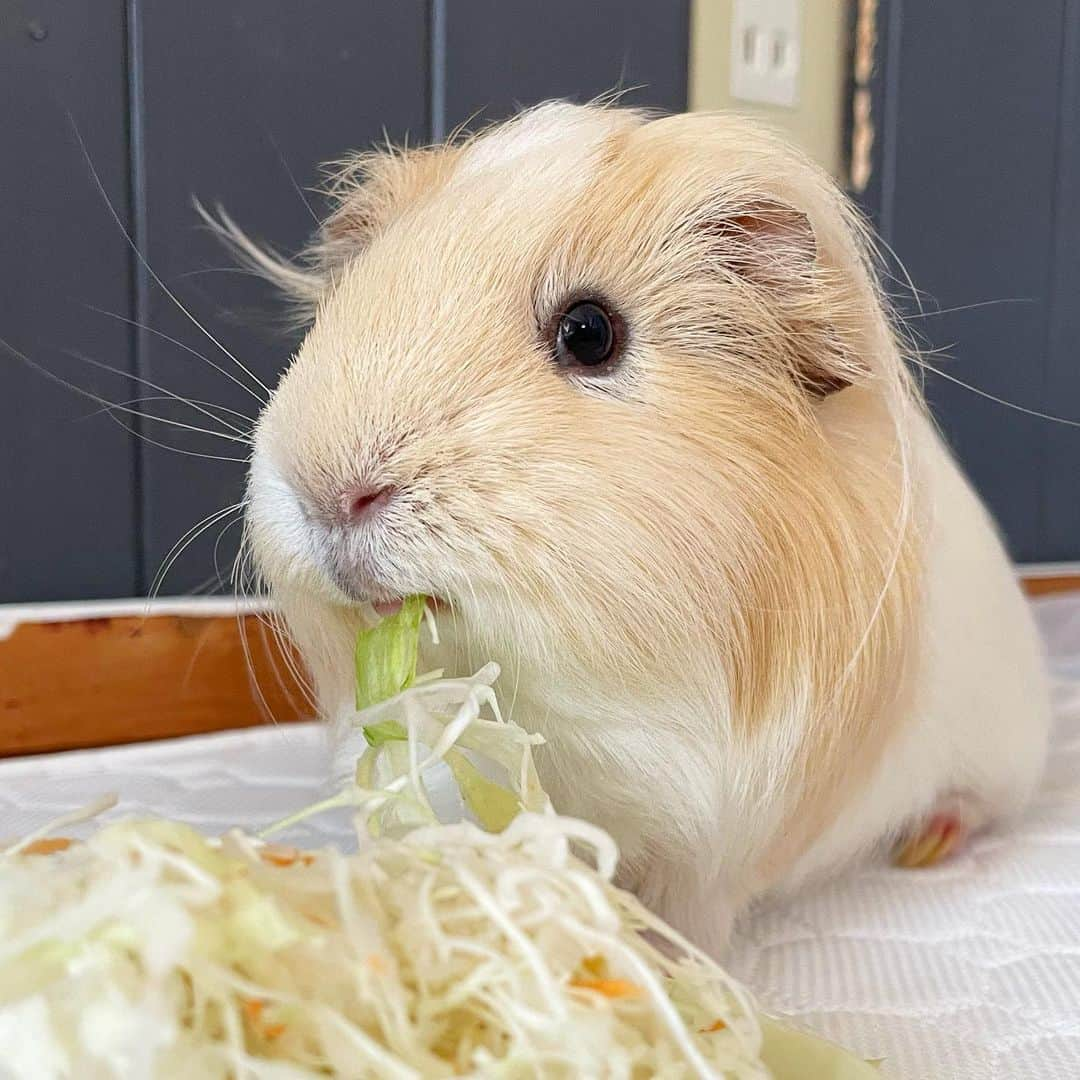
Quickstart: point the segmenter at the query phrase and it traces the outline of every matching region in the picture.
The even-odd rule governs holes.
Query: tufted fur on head
[[[247,538],[311,669],[324,712],[348,712],[355,597],[429,593],[446,601],[447,664],[499,658],[516,718],[549,738],[540,764],[557,804],[609,826],[624,847],[626,881],[642,882],[650,866],[688,852],[750,894],[787,873],[866,779],[903,717],[919,585],[919,508],[912,494],[908,429],[921,410],[877,284],[866,228],[831,180],[778,137],[737,116],[702,114],[655,118],[629,110],[551,103],[449,146],[365,154],[344,166],[331,188],[335,206],[311,248],[296,264],[261,251],[226,218],[219,225],[241,255],[304,306],[310,329],[258,425]],[[549,328],[562,310],[580,298],[597,299],[617,316],[622,358],[600,376],[556,369]],[[334,517],[341,495],[357,485],[391,485],[398,494],[377,521],[358,530]]]

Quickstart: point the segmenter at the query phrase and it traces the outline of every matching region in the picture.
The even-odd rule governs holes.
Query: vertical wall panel
[[[70,348],[129,372],[131,362],[129,330],[124,324],[87,310],[87,304],[127,316],[130,310],[129,251],[94,184],[67,113],[78,127],[104,186],[123,220],[128,209],[124,6],[117,0],[87,4],[48,0],[4,4],[0,16],[0,336],[55,373],[116,401],[132,397],[129,380],[107,376],[63,354]],[[135,529],[132,437],[104,416],[88,417],[98,407],[25,368],[0,348],[0,602],[128,595],[135,589]]]
[[[564,0],[546,6],[455,0],[380,0],[356,4],[300,5],[278,0],[195,1],[108,0],[92,5],[50,0],[12,0],[0,13],[0,334],[57,374],[113,399],[147,398],[142,407],[174,423],[136,422],[147,438],[178,447],[185,455],[139,442],[104,416],[85,417],[96,408],[5,357],[0,375],[0,600],[128,594],[147,587],[173,542],[201,517],[240,498],[244,469],[245,446],[184,430],[182,423],[220,428],[255,416],[262,392],[225,353],[226,349],[271,387],[296,343],[280,326],[280,304],[262,284],[240,273],[198,223],[190,198],[224,203],[244,227],[288,251],[299,247],[316,224],[299,190],[318,182],[317,163],[388,135],[424,141],[478,110],[490,118],[552,95],[585,99],[618,86],[640,86],[626,100],[680,110],[685,106],[688,3],[601,2],[582,9]],[[220,346],[182,314],[146,268],[138,264],[92,180],[65,114],[71,110],[117,212],[156,272]],[[164,587],[173,593],[212,583],[216,526],[174,567]],[[229,410],[212,419],[166,400],[167,390]],[[107,376],[62,354],[72,348],[121,369],[121,377]],[[142,329],[86,311],[86,303],[143,323]],[[231,561],[235,529],[218,551],[223,571]],[[129,373],[161,385],[134,387]]]
[[[1076,124],[1080,114],[1080,0],[1068,0],[1062,53],[1063,61],[1059,118],[1059,141],[1052,299],[1046,400],[1047,411],[1080,422],[1080,130]],[[1044,534],[1040,557],[1049,560],[1080,560],[1080,428],[1047,423],[1045,430],[1046,449],[1043,522]]]
[[[395,0],[331,5],[290,3],[285,0],[203,0],[180,4],[170,0],[135,0],[141,25],[145,246],[151,265],[209,332],[267,385],[273,386],[295,343],[277,322],[275,299],[261,283],[226,269],[231,260],[200,227],[190,202],[194,194],[210,205],[220,200],[244,227],[288,251],[297,249],[315,225],[288,172],[302,189],[318,182],[317,163],[369,145],[383,134],[427,138],[427,5],[417,0]],[[240,498],[244,466],[147,448],[144,461],[145,571],[150,578],[173,542],[201,517]],[[155,382],[253,417],[260,403],[206,363],[157,336],[141,336],[141,370]],[[148,325],[184,342],[250,386],[255,385],[144,276]],[[212,576],[217,525],[178,562],[164,584],[166,593],[188,590]],[[243,446],[167,430],[159,436],[197,453],[243,456]],[[223,538],[217,559],[224,570],[231,561],[237,527]],[[188,411],[184,416],[200,425],[206,420]]]
[[[552,97],[568,97],[582,101],[619,87],[640,87],[627,95],[624,101],[680,111],[686,108],[689,3],[685,0],[599,0],[587,4],[574,0],[551,0],[542,4],[508,3],[497,0],[445,0],[445,124],[449,129],[479,112],[478,119],[503,117],[520,104],[530,104]]]
[[[1051,359],[1047,351],[1055,239],[1069,225],[1058,219],[1058,153],[1063,1],[1018,6],[1005,0],[881,0],[878,15],[887,29],[875,156],[880,172],[868,195],[885,236],[924,295],[928,315],[911,321],[930,349],[943,351],[929,359],[944,371],[998,398],[1038,411],[1062,411],[1069,404],[1047,392]],[[1080,534],[1049,543],[1043,525],[1045,500],[1071,497],[1064,491],[1047,488],[1047,443],[1053,436],[1050,424],[989,400],[930,374],[925,385],[941,426],[1005,530],[1013,555],[1022,561],[1080,555]],[[1074,449],[1061,463],[1066,470],[1077,461]],[[1069,378],[1063,370],[1055,385],[1064,392]]]

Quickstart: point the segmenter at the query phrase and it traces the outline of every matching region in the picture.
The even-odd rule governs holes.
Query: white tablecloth
[[[1058,681],[1058,719],[1050,767],[1038,799],[1019,824],[981,836],[958,858],[937,869],[915,872],[874,865],[855,869],[828,886],[758,912],[739,927],[729,967],[753,989],[765,1009],[841,1042],[868,1057],[884,1057],[883,1077],[900,1080],[1080,1080],[1080,598],[1062,597],[1036,603]],[[304,805],[323,791],[329,756],[318,725],[302,724],[108,749],[0,761],[0,837],[13,838],[110,790],[122,795],[116,813],[166,814],[215,833],[234,825],[255,829]],[[348,821],[340,815],[297,828],[288,838],[306,844],[348,841]]]

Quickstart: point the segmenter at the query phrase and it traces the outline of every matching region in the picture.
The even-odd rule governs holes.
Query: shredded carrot
[[[250,998],[244,998],[242,1004],[243,1012],[248,1019],[253,1023],[257,1021],[261,1015],[265,1007],[265,1000]]]
[[[261,1023],[266,1006],[266,1000],[252,998],[243,998],[241,1001],[243,1013],[257,1033],[267,1040],[274,1040],[281,1036],[286,1029],[286,1024],[281,1022],[269,1023]]]
[[[643,992],[636,984],[624,979],[610,977],[607,959],[601,954],[592,954],[582,958],[577,971],[569,980],[570,985],[578,988],[592,990],[610,998],[640,997]]]
[[[311,853],[302,852],[293,847],[274,845],[268,845],[260,850],[260,857],[266,862],[279,867],[289,867],[299,862],[306,866],[314,862],[314,857]]]
[[[608,977],[608,967],[606,959],[602,954],[593,954],[583,958],[579,966],[589,976],[600,979]]]
[[[714,1023],[706,1027],[699,1029],[701,1033],[711,1033],[723,1030],[727,1028],[726,1022],[721,1019],[717,1019]]]
[[[49,837],[37,840],[22,849],[21,854],[34,855],[47,855],[66,850],[71,846],[73,840],[61,837]]]
[[[367,956],[366,960],[369,967],[377,973],[382,974],[386,973],[387,969],[387,965],[385,959],[380,955],[376,953],[372,953]]]
[[[643,991],[638,985],[628,980],[613,978],[586,978],[575,976],[569,980],[571,985],[578,988],[592,990],[612,999],[638,997],[642,995]]]

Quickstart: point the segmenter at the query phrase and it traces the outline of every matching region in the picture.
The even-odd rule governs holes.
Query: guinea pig
[[[790,889],[886,845],[900,846],[908,863],[932,862],[972,830],[1021,808],[1037,783],[1047,746],[1048,690],[1032,621],[993,523],[934,429],[907,364],[905,340],[883,297],[870,233],[835,183],[791,146],[745,119],[716,113],[657,117],[622,108],[547,103],[479,134],[441,146],[363,154],[333,184],[334,207],[304,258],[288,263],[233,235],[242,253],[307,309],[307,335],[258,421],[248,487],[247,542],[311,674],[322,715],[342,726],[352,714],[352,648],[366,602],[389,605],[412,593],[438,598],[441,641],[430,662],[461,671],[493,658],[503,666],[503,709],[547,739],[536,764],[557,809],[604,826],[620,844],[620,881],[704,949],[722,951],[734,916],[753,898]]]

